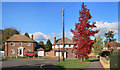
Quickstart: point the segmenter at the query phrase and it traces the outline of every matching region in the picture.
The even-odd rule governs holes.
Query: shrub
[[[102,51],[100,55],[103,57],[108,56],[110,55],[110,51],[103,51],[103,53]]]

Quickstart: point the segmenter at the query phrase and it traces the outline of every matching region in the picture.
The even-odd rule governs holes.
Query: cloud
[[[96,21],[96,24],[95,25],[97,26],[97,30],[101,30],[99,32],[100,35],[103,35],[107,32],[111,30],[115,32],[113,33],[116,34],[118,33],[118,24],[119,23],[115,22],[110,23],[101,21]]]
[[[60,34],[52,33],[51,33],[47,35],[43,33],[39,32],[37,32],[29,34],[30,38],[32,34],[35,41],[36,40],[47,40],[53,38],[55,36],[60,36]]]
[[[60,34],[52,33],[49,34],[53,36],[51,37],[57,37],[62,36]]]
[[[67,32],[69,33],[65,32],[65,36],[67,37],[70,36],[68,37],[73,37],[74,36],[72,32]]]

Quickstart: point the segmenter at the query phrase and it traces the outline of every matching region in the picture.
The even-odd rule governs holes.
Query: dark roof
[[[19,34],[15,34],[8,39],[5,41],[18,41],[31,42],[35,42],[37,41],[33,40],[30,38],[24,35]]]
[[[65,44],[73,44],[73,41],[70,39],[66,37],[65,38]],[[62,37],[59,41],[58,39],[58,42],[55,44],[63,44],[63,39]]]

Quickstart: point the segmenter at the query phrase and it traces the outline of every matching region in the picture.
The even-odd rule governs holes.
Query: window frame
[[[11,49],[11,54],[15,54],[15,50],[13,49]]]
[[[15,46],[15,42],[11,42],[11,46]]]
[[[27,46],[31,46],[31,43],[29,42],[27,42]]]
[[[20,42],[20,46],[22,46],[22,42]]]

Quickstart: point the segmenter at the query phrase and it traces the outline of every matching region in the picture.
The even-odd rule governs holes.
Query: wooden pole
[[[64,38],[64,9],[62,10],[63,22],[63,53],[62,51],[63,57],[63,61],[65,61],[64,58],[64,45],[65,41]]]

